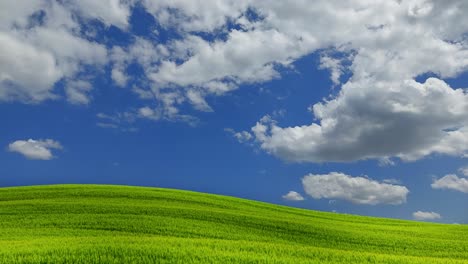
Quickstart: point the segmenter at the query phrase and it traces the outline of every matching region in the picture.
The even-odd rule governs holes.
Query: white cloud
[[[463,167],[459,169],[460,173],[464,174],[463,175],[468,177],[468,166],[464,167]]]
[[[345,83],[337,98],[313,105],[314,116],[320,121],[309,125],[282,128],[275,122],[267,118],[258,122],[252,129],[262,149],[285,160],[300,162],[351,161],[374,158],[378,159],[394,157],[409,161],[418,159],[431,154],[443,154],[457,156],[462,156],[468,152],[468,117],[465,113],[468,109],[468,96],[463,89],[452,89],[444,81],[431,77],[423,84],[410,80],[392,83],[369,79]]]
[[[379,129],[397,131],[401,139],[412,138],[420,131],[413,125],[397,130],[398,126],[409,124],[414,117],[419,122],[425,117],[423,113],[411,113],[412,106],[424,108],[417,96],[428,100],[436,98],[435,103],[427,102],[426,107],[439,107],[444,103],[461,107],[460,101],[466,101],[466,95],[453,103],[453,96],[448,95],[453,89],[447,86],[439,100],[437,92],[427,91],[429,85],[445,86],[435,79],[426,84],[418,84],[413,81],[420,74],[434,72],[439,78],[454,77],[468,68],[468,46],[465,37],[468,27],[468,4],[464,1],[340,1],[316,0],[312,6],[308,1],[240,0],[173,0],[33,1],[20,0],[12,4],[7,1],[0,2],[0,100],[6,101],[39,102],[57,97],[56,84],[63,79],[76,81],[89,67],[102,68],[110,64],[110,76],[117,85],[125,87],[132,81],[138,81],[141,89],[152,91],[162,117],[152,119],[186,120],[191,118],[179,112],[180,105],[188,103],[199,111],[213,111],[206,98],[223,95],[245,84],[268,81],[280,77],[281,68],[292,68],[295,60],[316,51],[322,52],[321,67],[331,69],[331,80],[338,85],[342,72],[348,72],[353,75],[343,86],[343,91],[331,101],[317,104],[314,110],[318,123],[283,129],[284,136],[294,144],[290,149],[285,149],[279,139],[271,139],[266,135],[265,150],[288,160],[303,161],[351,160],[397,156],[410,161],[434,153],[454,155],[466,154],[466,119],[462,120],[442,110],[437,120],[425,125],[427,130],[415,143],[405,148],[403,142],[394,142],[396,147],[371,148],[385,136]],[[129,19],[136,3],[152,15],[161,27],[174,33],[178,38],[162,41],[134,36],[129,25]],[[134,43],[125,47],[111,46],[97,38],[99,34],[89,21],[97,19],[107,26],[114,25],[121,28]],[[319,143],[317,136],[327,140],[333,134],[346,134],[342,156],[330,142]],[[89,103],[89,92],[74,90],[72,102]],[[130,76],[127,67],[133,63],[139,64],[144,72],[142,76]],[[339,117],[341,110],[362,114],[364,109],[373,108],[379,113]],[[379,96],[392,102],[393,106],[386,103],[379,107],[373,104],[372,99]],[[298,151],[294,147],[301,144],[300,137],[313,139]],[[43,11],[44,19],[33,19],[30,15]],[[393,124],[381,122],[388,117]],[[314,151],[316,143],[320,145],[320,151]]]
[[[394,166],[395,164],[395,163],[391,158],[387,157],[383,157],[379,158],[379,163],[378,161],[379,166],[383,167],[388,166]]]
[[[448,174],[441,178],[437,179],[435,179],[431,186],[434,189],[446,189],[453,190],[461,192],[468,193],[468,178],[464,177],[458,177],[457,175],[453,174]]]
[[[90,101],[90,97],[87,93],[92,89],[92,85],[87,81],[81,80],[74,80],[68,82],[65,88],[67,99],[70,103],[75,104],[81,104],[85,105],[89,103]]]
[[[328,69],[330,72],[330,78],[332,82],[335,86],[340,84],[340,78],[344,72],[344,68],[340,59],[337,59],[330,56],[324,55],[320,57],[320,64],[319,68],[322,69]]]
[[[104,128],[117,129],[123,132],[135,132],[139,130],[133,125],[139,116],[136,110],[131,110],[129,111],[121,112],[117,112],[112,114],[98,113],[96,116],[98,120],[96,124],[99,127]]]
[[[131,77],[144,78],[144,76],[128,76],[127,71],[128,64],[135,63],[141,65],[146,74],[147,74],[155,70],[152,64],[168,56],[168,48],[160,44],[151,42],[141,37],[135,37],[134,42],[128,47],[123,47],[115,46],[111,49],[109,54],[112,65],[111,78],[118,86],[124,87],[131,78]]]
[[[161,118],[161,116],[159,112],[158,111],[151,108],[147,106],[143,107],[138,110],[138,115],[143,118],[157,120]]]
[[[21,41],[11,35],[0,32],[0,100],[16,100],[32,102],[37,102],[55,97],[50,90],[54,83],[61,78],[62,74],[56,63],[54,56],[50,52],[39,49],[33,45]]]
[[[108,26],[113,25],[120,27],[124,29],[128,27],[128,21],[130,14],[130,9],[131,5],[134,0],[127,0],[123,1],[119,0],[99,0],[101,1],[88,0],[72,1],[66,0],[66,4],[70,6],[74,9],[81,15],[87,18],[96,19],[100,20]]]
[[[226,41],[217,41],[213,43],[208,42],[199,37],[191,36],[184,40],[176,43],[182,51],[189,50],[196,55],[187,59],[184,63],[177,65],[171,61],[164,61],[155,73],[150,75],[151,79],[157,83],[162,84],[176,84],[180,86],[186,86],[190,85],[203,86],[209,82],[226,79],[234,83],[239,82],[247,83],[267,81],[279,76],[277,72],[274,68],[274,63],[283,64],[290,64],[291,58],[300,56],[302,50],[300,42],[296,42],[288,38],[288,36],[276,30],[258,31],[252,31],[246,32],[234,30],[230,32]],[[296,52],[288,53],[282,53],[286,50],[293,50]],[[221,93],[226,92],[221,90],[216,90],[212,93]]]
[[[142,3],[147,9],[151,13],[158,18],[160,23],[167,27],[172,27],[181,31],[185,31],[189,32],[194,31],[199,31],[210,32],[225,25],[228,19],[236,18],[239,17],[252,1],[242,0],[169,0],[143,0]],[[174,14],[174,10],[178,10],[178,13]]]
[[[238,132],[234,133],[234,136],[240,143],[249,141],[253,137],[249,132],[245,131],[240,131],[242,132]]]
[[[133,86],[132,88],[132,92],[134,92],[139,98],[143,100],[147,100],[154,99],[154,95],[152,91],[147,89],[143,89],[137,86]]]
[[[0,9],[6,13],[12,12],[15,16],[8,14],[2,17],[0,29],[0,84],[0,100],[7,101],[19,101],[27,103],[38,103],[45,100],[59,98],[54,91],[56,82],[64,78],[74,80],[77,74],[81,72],[85,66],[97,66],[105,64],[107,60],[107,52],[104,46],[93,41],[88,40],[78,34],[81,27],[73,13],[66,6],[54,1],[37,1],[33,4],[28,1],[19,1],[14,7],[4,1],[0,5]],[[38,13],[42,12],[43,18],[34,20],[32,16]],[[83,95],[79,102],[85,101]],[[73,98],[70,102],[77,102]]]
[[[52,151],[52,149],[57,149],[59,150],[63,148],[59,142],[51,139],[39,140],[27,139],[29,140],[18,140],[13,142],[8,145],[8,150],[12,152],[16,152],[21,154],[25,157],[29,159],[38,160],[49,160],[54,158]]]
[[[246,131],[242,131],[236,132],[234,129],[230,128],[226,128],[223,130],[227,132],[230,134],[240,143],[245,143],[253,139],[253,135],[250,133]]]
[[[435,220],[440,219],[442,218],[440,214],[439,213],[431,212],[417,211],[412,214],[414,219],[417,220],[422,220],[420,221],[429,220]]]
[[[392,184],[396,184],[401,185],[402,183],[400,180],[391,178],[389,179],[384,179],[383,182],[385,183]]]
[[[116,67],[112,69],[111,73],[111,77],[112,79],[118,86],[123,87],[127,84],[128,78],[123,69],[117,68]]]
[[[340,199],[349,201],[355,204],[365,204],[369,205],[386,204],[398,205],[406,202],[406,198],[409,191],[406,187],[398,185],[383,183],[363,177],[353,177],[342,173],[334,172],[327,174],[310,174],[305,176],[302,180],[303,186],[306,193],[315,199]]]
[[[282,196],[283,199],[291,201],[303,201],[304,199],[304,197],[300,194],[297,192],[293,191],[289,191],[288,193]]]
[[[208,112],[212,112],[213,110],[208,104],[202,95],[203,94],[199,91],[193,90],[194,89],[187,91],[187,97],[190,102],[194,107],[196,109],[202,111]]]
[[[97,122],[96,124],[98,127],[105,128],[117,129],[119,128],[116,124],[110,123],[101,122]]]
[[[9,28],[11,25],[16,24],[20,26],[26,26],[28,22],[28,17],[38,10],[45,7],[45,1],[34,1],[32,2],[28,0],[19,0],[14,2],[10,1],[0,1],[0,29],[4,30]]]

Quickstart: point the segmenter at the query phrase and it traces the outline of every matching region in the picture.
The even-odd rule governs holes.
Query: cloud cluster
[[[365,204],[370,205],[385,204],[398,205],[406,202],[406,198],[409,191],[406,187],[398,185],[386,183],[381,183],[377,181],[362,177],[353,177],[342,173],[334,172],[327,174],[310,174],[303,177],[302,182],[305,192],[315,199],[339,199],[348,201],[357,204]]]
[[[351,161],[374,158],[398,157],[404,160],[415,160],[433,153],[462,156],[468,152],[468,115],[468,96],[462,88],[454,90],[441,80],[430,77],[425,83],[419,83],[413,80],[391,83],[381,83],[373,78],[355,83],[350,81],[344,85],[339,95],[335,99],[313,105],[313,114],[320,122],[302,126],[281,128],[273,119],[265,118],[259,121],[252,129],[262,149],[285,160],[300,162]]]
[[[8,150],[12,152],[16,152],[21,154],[25,157],[29,159],[36,160],[49,160],[55,157],[52,152],[53,148],[59,150],[63,148],[61,144],[57,141],[51,139],[39,140],[29,139],[27,140],[18,140],[13,142],[8,145]]]
[[[464,35],[468,28],[463,26],[450,26],[468,7],[466,3],[461,1],[440,2],[436,1],[380,1],[340,4],[331,1],[327,5],[321,2],[316,5],[323,13],[315,13],[313,8],[285,8],[281,11],[271,10],[275,19],[287,14],[291,21],[283,24],[276,20],[278,28],[287,27],[292,33],[297,31],[313,40],[319,31],[314,25],[306,26],[307,17],[304,13],[315,14],[310,16],[311,20],[319,17],[327,29],[315,43],[323,47],[330,45],[352,62],[346,68],[338,58],[322,55],[320,67],[330,69],[332,81],[337,84],[344,69],[349,70],[352,75],[335,98],[311,106],[316,122],[300,126],[283,128],[270,118],[263,118],[252,129],[262,149],[284,160],[298,162],[351,161],[374,158],[388,160],[394,156],[404,160],[414,160],[433,154],[464,156],[468,150],[468,120],[465,114],[468,109],[468,95],[464,89],[454,89],[444,82],[440,77],[452,77],[466,70],[468,63],[468,53]],[[429,78],[423,83],[416,82],[415,77],[428,72],[436,74],[439,78]],[[331,9],[340,15],[340,19],[332,20]]]
[[[77,84],[81,78],[86,66],[104,66],[107,62],[107,51],[104,45],[89,40],[82,32],[84,28],[77,18],[79,14],[86,14],[86,18],[97,19],[107,22],[109,17],[99,15],[105,13],[110,12],[108,6],[114,6],[118,1],[103,1],[101,6],[85,4],[91,1],[80,1],[79,5],[71,1],[28,1],[22,0],[17,2],[1,1],[0,7],[0,58],[0,101],[19,101],[29,103],[38,103],[48,99],[54,99],[58,97],[54,89],[57,82],[61,80],[71,80],[71,84],[67,86],[66,94],[70,102],[82,104],[89,101],[86,92],[92,88],[87,85]],[[94,8],[95,12],[90,11]]]
[[[153,120],[181,120],[192,122],[193,118],[179,111],[182,104],[190,104],[198,111],[213,111],[206,98],[223,95],[245,84],[265,82],[281,77],[282,69],[293,67],[296,60],[314,52],[321,52],[319,68],[330,70],[332,82],[342,90],[335,97],[311,106],[315,122],[291,127],[282,127],[272,120],[259,122],[253,129],[256,139],[264,150],[284,160],[302,162],[351,161],[375,158],[388,161],[395,157],[405,160],[414,160],[433,154],[464,156],[468,149],[468,118],[464,114],[468,109],[468,99],[465,89],[453,89],[442,79],[457,76],[468,68],[467,17],[468,5],[466,1],[409,0],[405,1],[332,1],[324,0],[311,3],[299,0],[285,2],[270,0],[204,0],[147,0],[59,1],[41,0],[32,2],[23,0],[13,3],[2,1],[0,8],[0,100],[36,103],[61,97],[56,85],[63,82],[65,99],[74,104],[89,104],[92,100],[92,81],[104,66],[110,66],[110,77],[117,86],[130,87],[141,101],[137,117]],[[136,36],[128,20],[136,7],[143,8],[156,22],[154,36]],[[110,43],[98,37],[112,25],[130,38],[129,45]],[[435,77],[417,83],[417,77],[431,72]],[[141,66],[142,73],[135,76],[129,67],[135,64]],[[352,76],[345,83],[341,83],[341,75],[346,72]],[[168,39],[159,38],[160,32],[170,32]]]
[[[414,219],[417,220],[423,221],[428,220],[435,220],[440,219],[442,218],[440,214],[439,213],[431,212],[417,211],[412,214]]]

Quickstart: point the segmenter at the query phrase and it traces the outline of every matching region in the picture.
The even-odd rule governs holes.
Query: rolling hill
[[[0,188],[0,263],[315,263],[468,263],[468,226],[425,223],[409,221],[337,214],[292,208],[225,196],[158,188],[99,185],[52,185],[43,186]]]

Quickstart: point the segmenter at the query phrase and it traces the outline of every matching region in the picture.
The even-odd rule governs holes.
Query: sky
[[[0,1],[0,162],[0,186],[78,183],[116,184],[173,188],[220,194],[303,208],[341,213],[462,224],[468,223],[468,19],[468,1],[409,0],[291,1],[257,0],[62,0]]]

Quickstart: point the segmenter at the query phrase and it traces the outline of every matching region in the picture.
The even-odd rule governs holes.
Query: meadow
[[[160,188],[101,185],[52,185],[42,186],[0,188],[0,263],[253,263],[468,263],[468,226],[430,223],[339,214],[301,209],[224,196]]]

